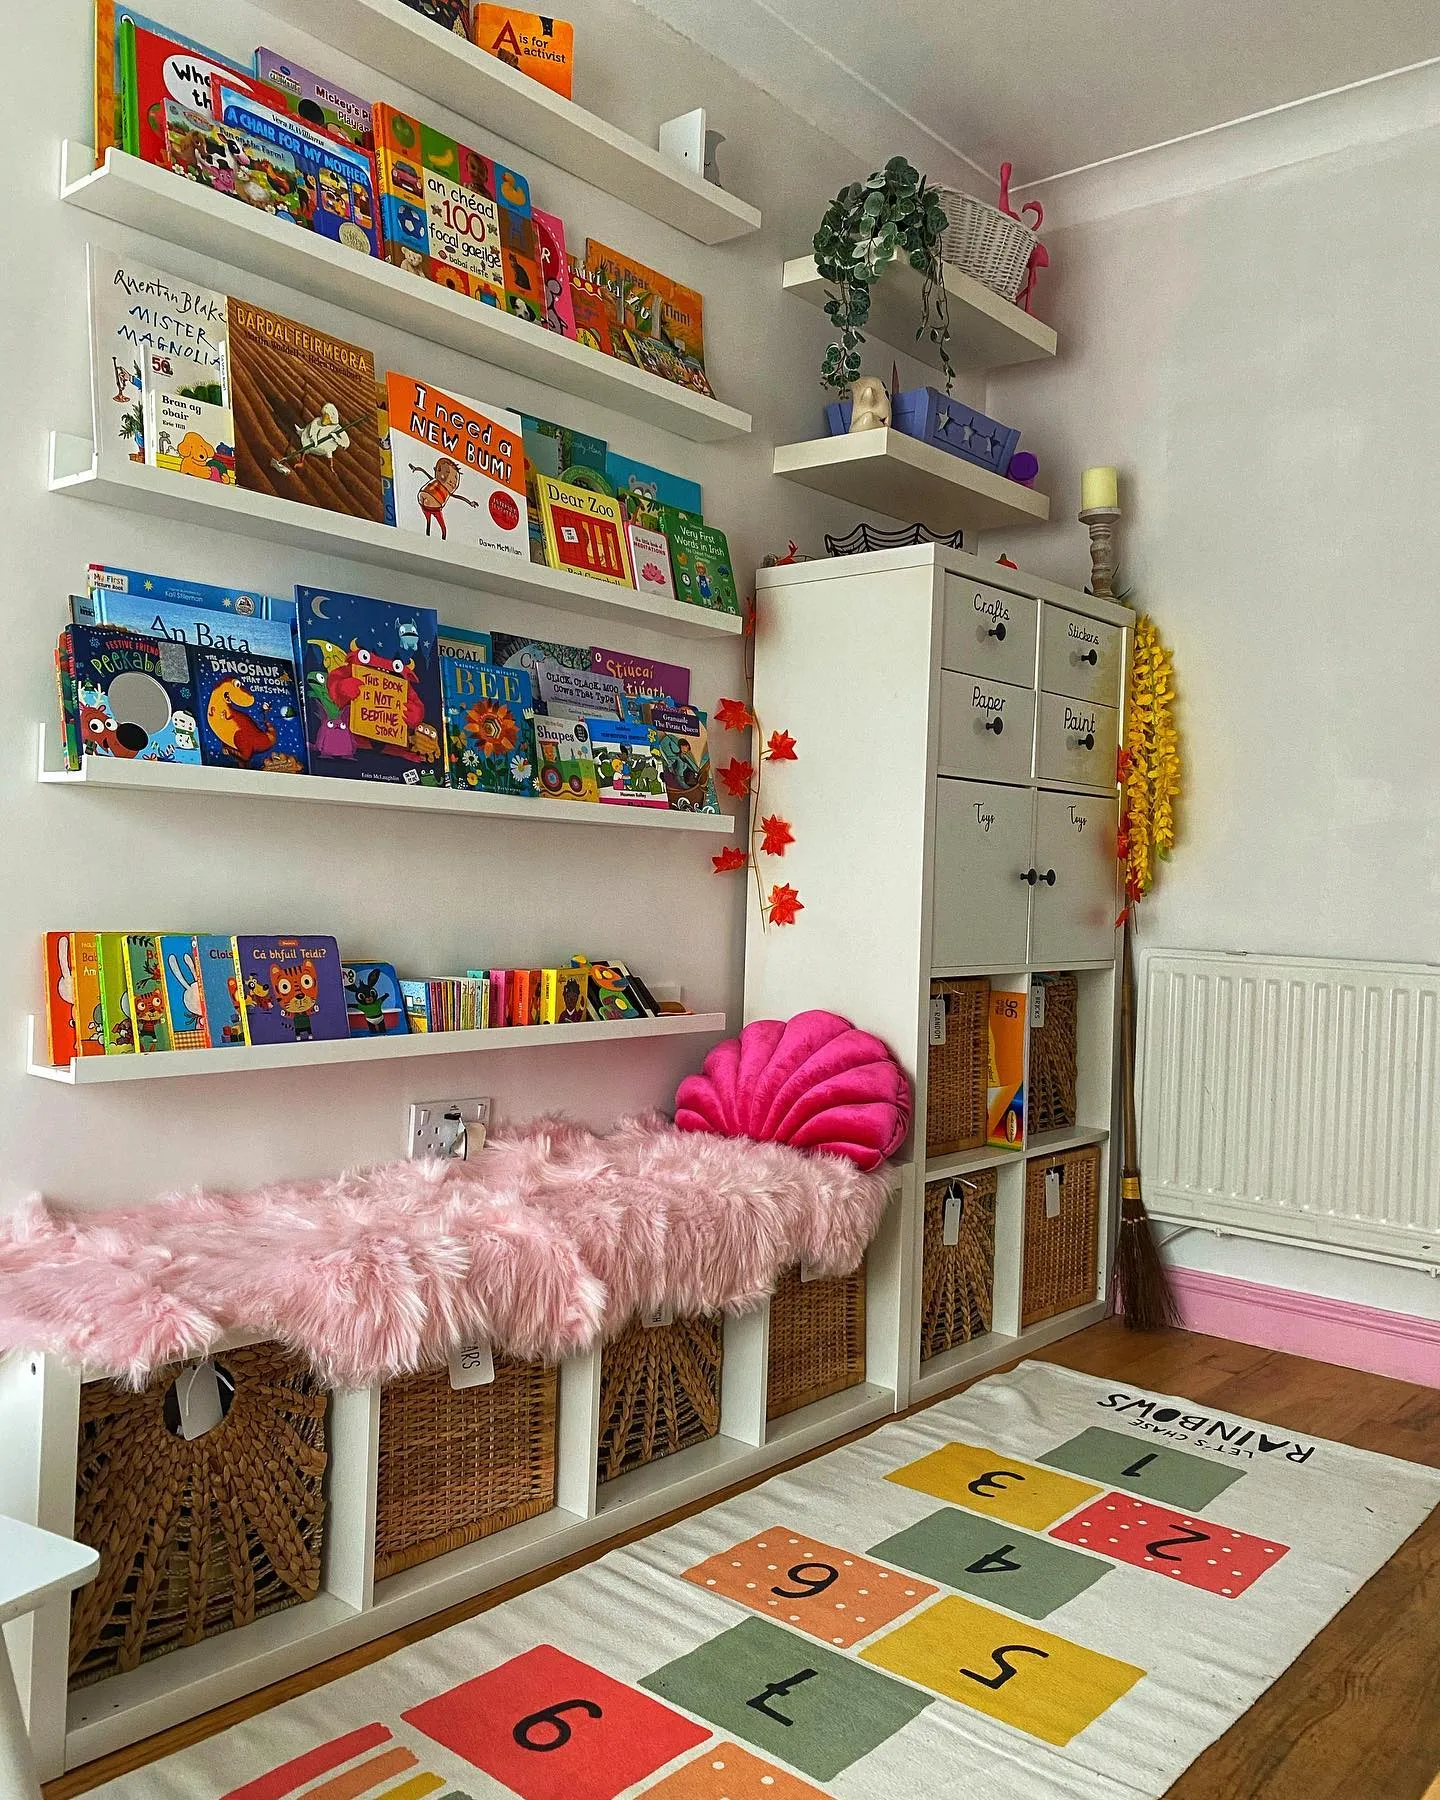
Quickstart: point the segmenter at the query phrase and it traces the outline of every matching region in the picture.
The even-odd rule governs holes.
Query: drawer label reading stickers
[[[887,1474],[886,1479],[970,1510],[1032,1530],[1042,1531],[1102,1491],[1095,1484],[1074,1479],[1017,1459],[998,1449],[954,1442]]]
[[[1287,1553],[1287,1545],[1249,1535],[1210,1520],[1183,1515],[1135,1495],[1110,1492],[1053,1530],[1050,1536],[1226,1598],[1239,1596]]]

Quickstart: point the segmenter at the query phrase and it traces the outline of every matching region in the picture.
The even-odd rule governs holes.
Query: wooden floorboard
[[[1236,1724],[1189,1768],[1166,1800],[1440,1800],[1429,1788],[1440,1774],[1440,1515],[1437,1510]],[[1138,1335],[1109,1320],[1050,1347],[1040,1358],[1120,1383],[1168,1392],[1223,1411],[1256,1417],[1300,1435],[1332,1438],[1364,1449],[1440,1467],[1440,1391],[1181,1331]],[[774,1470],[682,1511],[161,1734],[46,1785],[46,1800],[65,1800],[405,1647],[605,1553],[770,1477]]]

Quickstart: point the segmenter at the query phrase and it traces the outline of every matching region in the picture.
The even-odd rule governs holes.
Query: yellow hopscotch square
[[[1032,1530],[1043,1530],[1103,1491],[1099,1486],[1022,1461],[991,1447],[952,1442],[924,1457],[889,1473],[886,1479],[966,1508]]]
[[[1071,1642],[964,1598],[948,1597],[860,1652],[861,1659],[1050,1743],[1064,1746],[1146,1674],[1142,1669]]]

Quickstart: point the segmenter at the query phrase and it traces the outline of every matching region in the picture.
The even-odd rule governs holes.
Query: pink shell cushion
[[[879,1166],[902,1144],[909,1127],[913,1101],[908,1079],[883,1042],[835,1014],[819,1010],[802,1013],[789,1021],[757,1020],[709,1052],[700,1074],[685,1078],[677,1093],[675,1123],[678,1129],[777,1143],[844,1156],[868,1171]]]

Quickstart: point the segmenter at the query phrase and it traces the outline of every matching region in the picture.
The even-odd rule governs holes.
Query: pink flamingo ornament
[[[1038,233],[1043,223],[1044,209],[1039,201],[1032,200],[1024,203],[1019,213],[1011,205],[1010,192],[1013,165],[1007,161],[1000,166],[998,207],[1007,216],[1017,219],[1023,218],[1033,232]],[[1032,311],[1032,303],[1038,270],[1050,267],[1050,259],[1044,246],[1037,242],[1028,261],[1024,282],[1015,300],[1028,313]],[[1027,216],[1033,212],[1033,221]]]

